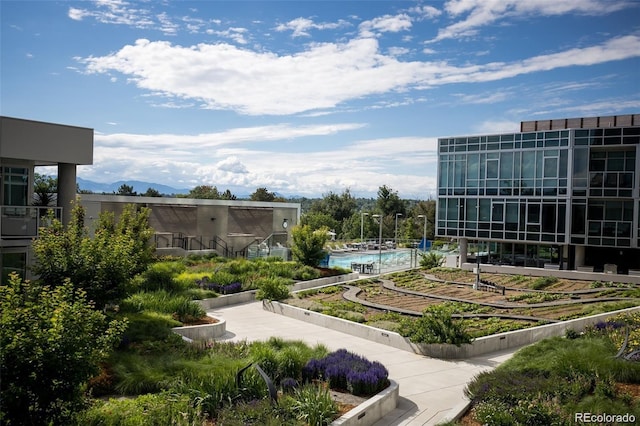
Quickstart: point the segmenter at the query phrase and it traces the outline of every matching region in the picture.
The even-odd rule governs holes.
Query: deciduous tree
[[[148,220],[150,211],[145,208],[137,210],[134,205],[129,205],[124,208],[117,222],[112,212],[101,213],[92,239],[84,224],[85,210],[77,203],[73,208],[71,221],[66,228],[56,218],[49,217],[50,226],[41,229],[39,238],[34,241],[33,248],[36,258],[33,270],[44,284],[53,286],[62,285],[68,278],[78,288],[82,288],[93,302],[99,307],[111,302],[117,301],[124,296],[127,283],[137,273],[145,269],[151,260],[152,250],[148,242],[154,231],[149,227]]]

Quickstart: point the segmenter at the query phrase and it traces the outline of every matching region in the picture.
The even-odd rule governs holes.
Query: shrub
[[[99,372],[99,363],[105,360],[112,348],[120,341],[120,337],[126,326],[126,321],[113,321],[108,325],[104,315],[87,302],[85,292],[74,288],[68,280],[54,288],[27,281],[22,281],[17,274],[11,274],[6,285],[0,286],[0,378],[1,422],[9,424],[68,424],[82,403],[82,387],[91,377]]]
[[[403,319],[401,323],[400,334],[408,338],[415,343],[444,343],[458,345],[471,343],[472,337],[467,331],[464,322],[453,319],[451,311],[445,307],[435,307],[430,311],[425,311],[422,317],[415,319]]]
[[[323,248],[328,238],[327,227],[314,230],[308,225],[300,225],[292,228],[291,233],[293,244],[291,250],[294,259],[304,265],[313,266],[317,266],[326,257],[326,253]]]
[[[261,300],[267,300],[271,301],[276,300],[282,300],[288,298],[290,294],[288,284],[289,280],[277,277],[273,277],[269,278],[262,278],[257,281],[258,290],[256,293],[256,299]]]
[[[184,264],[176,261],[165,261],[155,263],[149,266],[148,269],[141,274],[143,279],[141,286],[143,290],[151,291],[162,290],[173,291],[176,287],[175,277],[180,273],[184,272],[185,268]]]
[[[213,291],[220,294],[230,294],[237,293],[242,291],[242,283],[237,281],[223,284],[216,282],[211,282],[207,276],[203,276],[201,279],[196,281],[196,283],[200,289],[206,290]]]
[[[547,277],[540,277],[535,280],[531,283],[529,287],[532,289],[537,290],[541,290],[550,286],[558,282],[558,278],[556,277],[551,276]]]
[[[296,280],[306,281],[316,279],[320,277],[321,275],[320,271],[310,266],[305,265],[301,265],[296,268],[293,272],[292,278]]]
[[[425,254],[420,254],[421,257],[420,262],[420,266],[424,268],[430,269],[440,267],[444,262],[444,257],[434,252],[429,252]]]
[[[311,359],[303,369],[303,379],[307,382],[320,379],[328,381],[329,385],[332,389],[346,390],[356,395],[373,395],[388,386],[388,372],[386,368],[378,362],[371,362],[364,358],[349,352],[345,349],[341,349],[332,353],[321,359]]]

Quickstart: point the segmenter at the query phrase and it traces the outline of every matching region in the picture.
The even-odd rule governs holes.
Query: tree
[[[190,190],[186,196],[187,198],[202,199],[221,199],[220,194],[216,186],[204,185],[199,185]]]
[[[419,214],[426,216],[426,238],[432,241],[435,237],[435,223],[436,201],[431,199],[425,201],[421,201],[414,206],[409,214],[412,219],[411,223],[412,227],[411,234],[412,234],[411,238],[422,238],[424,231],[424,218],[418,218]]]
[[[117,193],[118,195],[131,196],[135,196],[138,194],[134,190],[133,186],[128,185],[126,184],[122,184],[118,189]]]
[[[254,193],[251,194],[250,199],[252,201],[261,201],[272,202],[276,200],[276,194],[272,192],[269,192],[266,188],[262,187],[256,189]]]
[[[145,193],[141,194],[141,196],[152,197],[162,197],[162,195],[157,189],[149,187]]]
[[[39,238],[34,241],[33,248],[36,259],[33,270],[44,284],[54,286],[62,285],[68,278],[78,288],[83,289],[91,300],[99,307],[118,300],[124,296],[127,283],[135,274],[145,270],[152,258],[153,249],[148,243],[154,231],[149,227],[148,221],[150,210],[145,207],[137,211],[134,205],[125,206],[117,223],[112,212],[105,212],[100,215],[93,238],[89,237],[87,229],[84,225],[85,210],[77,203],[73,208],[70,224],[66,228],[50,214],[49,218],[50,226],[41,229]]]
[[[221,194],[221,199],[228,200],[236,200],[237,197],[233,194],[231,192],[228,188],[224,193]]]
[[[33,206],[46,206],[55,205],[57,198],[57,193],[58,179],[50,176],[41,175],[35,172],[34,177],[34,197]]]
[[[356,201],[350,193],[349,189],[345,189],[342,194],[339,195],[332,192],[324,195],[322,199],[314,202],[311,206],[310,211],[314,212],[323,213],[332,216],[336,221],[341,222],[352,216],[356,209]]]
[[[118,342],[127,325],[125,321],[113,321],[107,325],[106,317],[87,301],[84,291],[74,288],[70,281],[66,280],[59,286],[43,286],[36,282],[22,281],[14,272],[9,278],[7,285],[0,286],[0,384],[0,401],[0,424],[73,424],[73,415],[82,405],[83,385],[98,372],[99,362],[103,361]]]
[[[395,215],[396,213],[400,213],[406,216],[406,208],[405,203],[398,195],[397,191],[393,191],[384,184],[381,188],[380,186],[377,194],[378,196],[376,205],[378,210],[382,212],[383,215]]]
[[[303,225],[308,225],[312,230],[316,230],[324,227],[328,229],[336,229],[336,231],[341,224],[330,215],[325,213],[319,212],[309,212],[302,215],[300,223]]]
[[[328,228],[322,228],[313,231],[308,225],[300,225],[292,228],[291,233],[293,244],[291,248],[293,258],[297,261],[305,265],[312,266],[318,266],[327,254],[324,250],[324,246],[328,239]]]

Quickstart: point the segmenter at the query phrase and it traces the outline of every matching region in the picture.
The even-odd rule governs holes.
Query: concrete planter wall
[[[399,396],[399,387],[397,383],[390,379],[390,384],[388,387],[346,413],[342,416],[331,423],[331,426],[369,426],[375,423],[397,407]]]
[[[314,312],[277,302],[268,302],[264,301],[263,308],[269,311],[332,329],[400,349],[435,358],[448,359],[459,359],[470,358],[498,351],[527,345],[549,337],[561,336],[569,329],[579,332],[589,326],[621,313],[640,311],[640,307],[636,307],[550,324],[478,338],[470,344],[458,346],[447,344],[415,344],[397,333]]]
[[[218,297],[200,300],[196,301],[206,310],[214,309],[216,308],[238,304],[251,302],[256,300],[255,296],[256,290],[227,295],[222,295]],[[297,291],[339,283],[357,279],[360,276],[356,273],[348,273],[350,274],[321,278],[312,280],[297,282],[291,286],[291,291]]]
[[[480,268],[482,273],[497,273],[530,276],[537,276],[541,277],[548,276],[577,280],[610,282],[609,281],[624,283],[640,284],[640,276],[630,272],[628,275],[609,273],[597,273],[593,272],[593,267],[578,267],[577,270],[563,270],[551,269],[544,267],[547,269],[540,268],[522,267],[498,265],[482,264]],[[473,271],[477,264],[473,263],[465,263],[460,266],[461,270]]]
[[[206,341],[221,337],[226,333],[226,321],[221,318],[217,318],[210,316],[219,322],[212,324],[208,324],[188,326],[176,327],[172,328],[172,331],[180,335],[188,341]]]

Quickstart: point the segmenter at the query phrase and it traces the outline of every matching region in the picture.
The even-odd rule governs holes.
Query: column
[[[72,202],[75,201],[77,188],[76,177],[76,164],[60,163],[58,165],[58,189],[57,206],[63,208],[62,215],[62,222],[65,226],[68,224],[71,218]]]
[[[575,247],[575,268],[577,269],[578,267],[585,266],[584,264],[585,260],[585,246],[577,245]]]
[[[461,267],[464,263],[467,263],[468,245],[468,239],[466,238],[460,238],[459,241],[459,256],[460,254],[459,263]]]

